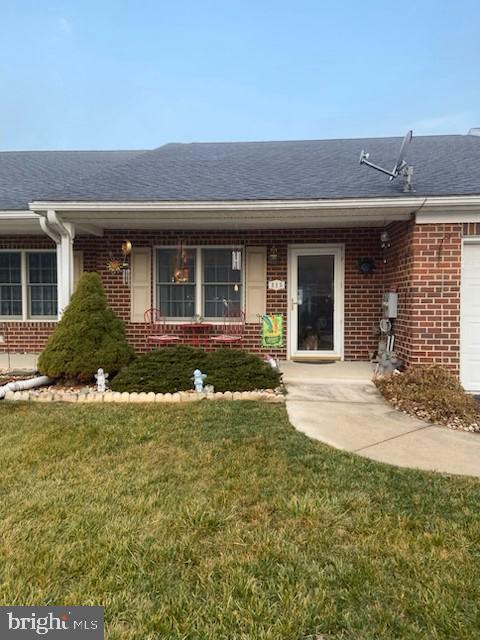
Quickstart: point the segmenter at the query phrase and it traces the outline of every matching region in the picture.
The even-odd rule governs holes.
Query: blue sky
[[[86,0],[55,1],[0,0],[0,149],[151,148],[167,142],[293,139],[401,135],[411,126],[415,134],[466,133],[471,126],[480,126],[480,5],[478,1],[423,0],[407,3],[380,1],[238,1]]]

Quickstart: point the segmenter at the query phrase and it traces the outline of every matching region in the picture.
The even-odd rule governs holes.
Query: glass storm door
[[[292,356],[324,356],[341,357],[341,338],[343,318],[342,281],[342,247],[317,247],[319,248],[291,249],[290,298],[290,352]]]

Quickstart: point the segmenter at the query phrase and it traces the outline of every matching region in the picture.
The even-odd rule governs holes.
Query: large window
[[[243,268],[241,251],[233,247],[211,248],[189,248],[158,248],[156,255],[156,305],[164,317],[171,320],[188,320],[196,316],[215,319],[222,318],[227,310],[237,312],[242,306],[242,290]]]
[[[7,316],[22,317],[22,289],[21,266],[21,254],[14,252],[0,252],[0,316]]]
[[[203,305],[205,317],[220,317],[225,314],[225,309],[228,305],[229,310],[235,312],[240,310],[241,302],[241,269],[232,269],[232,249],[203,249]]]
[[[192,317],[195,313],[195,306],[196,286],[195,282],[196,252],[190,249],[160,249],[157,253],[157,305],[164,317],[186,319]]]
[[[57,318],[57,276],[56,253],[51,251],[0,251],[0,317],[18,319]]]
[[[36,317],[41,316],[46,317],[55,316],[57,313],[57,279],[56,254],[51,252],[44,252],[40,253],[27,253],[28,263],[27,267],[28,275],[28,287],[29,317]]]

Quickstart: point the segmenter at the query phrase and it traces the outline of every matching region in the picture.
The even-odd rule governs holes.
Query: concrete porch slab
[[[371,380],[372,370],[370,363],[343,362],[324,364],[287,363],[280,364],[287,389],[286,406],[290,421],[295,428],[308,436],[334,447],[364,456],[374,460],[398,466],[463,475],[480,476],[480,435],[453,430],[421,421],[393,409],[382,397]]]
[[[346,380],[362,382],[366,382],[371,380],[373,373],[373,366],[370,362],[360,361],[349,361],[327,362],[323,363],[317,362],[308,363],[304,362],[282,361],[279,366],[284,375],[284,380],[291,382],[316,382],[338,380]]]

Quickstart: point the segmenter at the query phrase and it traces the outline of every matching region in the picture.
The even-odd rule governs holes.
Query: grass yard
[[[214,402],[185,405],[46,405],[4,402],[0,406],[0,605],[99,604],[105,607],[108,640],[299,640],[321,634],[330,639],[469,639],[480,636],[480,482],[391,468],[313,443],[290,427],[284,407],[251,402]]]

